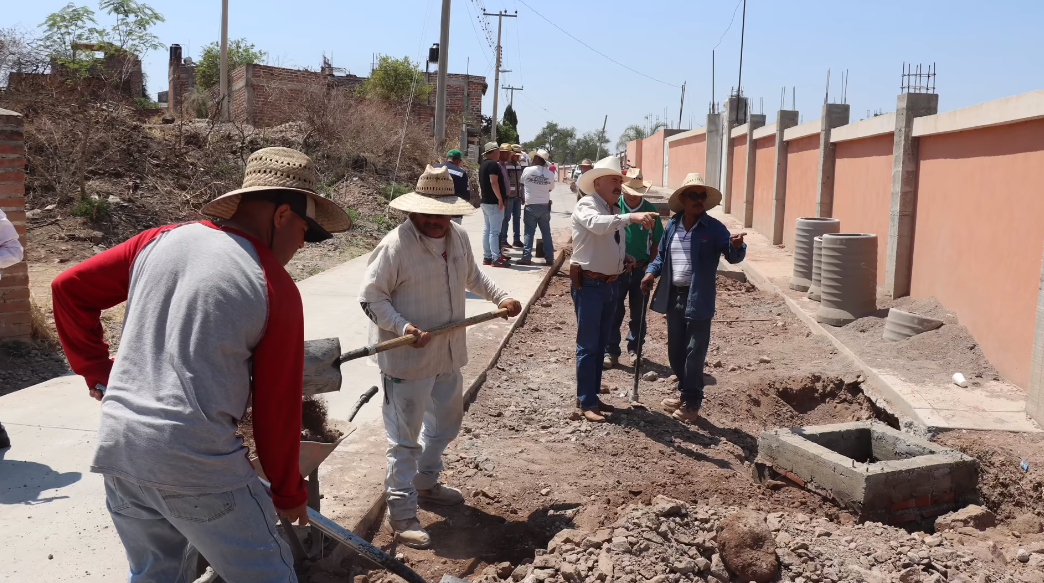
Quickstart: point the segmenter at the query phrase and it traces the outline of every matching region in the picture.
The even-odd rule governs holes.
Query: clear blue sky
[[[805,122],[818,117],[824,95],[827,68],[831,69],[831,99],[840,98],[840,71],[849,69],[848,99],[854,121],[863,118],[868,110],[894,111],[902,61],[937,64],[941,111],[1044,88],[1044,36],[1039,31],[1044,18],[1044,2],[1033,0],[983,3],[966,0],[843,0],[748,0],[742,86],[758,111],[760,97],[771,124],[779,107],[780,89],[785,86],[789,109],[791,87],[797,86],[797,106]],[[590,51],[544,20],[519,0],[453,0],[449,70],[464,73],[469,57],[471,73],[485,74],[490,85],[483,109],[491,111],[493,90],[492,53],[476,15],[481,4],[489,11],[518,9],[519,19],[504,19],[504,67],[513,71],[502,76],[500,83],[526,87],[514,97],[522,139],[527,141],[549,120],[585,131],[599,128],[608,113],[608,134],[614,145],[625,125],[642,122],[646,114],[668,118],[677,124],[680,89],[649,80]],[[718,42],[716,97],[720,102],[737,82],[742,6],[726,34],[737,1],[661,0],[626,2],[615,0],[524,0],[544,16],[608,56],[640,72],[675,85],[688,81],[683,126],[703,124],[711,96],[711,50]],[[319,67],[323,53],[332,56],[335,65],[366,76],[373,53],[420,57],[438,37],[440,0],[362,2],[230,0],[230,38],[245,37],[269,53],[271,65]],[[168,19],[154,30],[165,44],[179,43],[197,57],[201,46],[219,38],[220,4],[219,0],[154,0],[150,3]],[[32,29],[67,0],[5,1],[1,26],[19,25]],[[157,51],[144,58],[150,93],[166,88],[166,51]],[[496,18],[488,21],[495,37]],[[507,93],[501,92],[501,114]]]

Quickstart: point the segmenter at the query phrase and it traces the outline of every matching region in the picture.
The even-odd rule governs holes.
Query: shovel
[[[643,301],[638,334],[638,344],[636,349],[636,353],[633,365],[634,369],[634,380],[632,390],[630,396],[630,407],[640,409],[648,408],[640,402],[639,395],[640,370],[644,340],[646,315],[649,302],[649,295],[643,292]]]
[[[345,362],[412,344],[418,339],[412,335],[406,335],[375,344],[366,346],[341,354],[339,338],[331,338],[305,341],[304,392],[305,396],[341,390],[341,382],[340,365]],[[501,317],[507,317],[508,308],[502,308],[467,318],[457,322],[453,322],[427,330],[432,336],[436,336]]]

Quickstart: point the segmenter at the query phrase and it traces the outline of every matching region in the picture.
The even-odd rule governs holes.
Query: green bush
[[[146,97],[137,97],[133,99],[136,109],[142,110],[149,109],[156,109],[160,107],[159,103],[154,101],[150,98]]]
[[[360,213],[356,210],[351,208],[347,208],[346,211],[353,224],[357,224],[360,219]]]
[[[86,197],[81,197],[71,211],[73,215],[87,219],[91,221],[96,221],[107,216],[111,213],[111,206],[109,202],[98,198]]]
[[[388,183],[381,187],[384,198],[390,201],[398,197],[411,191],[411,189],[409,185],[398,183]]]

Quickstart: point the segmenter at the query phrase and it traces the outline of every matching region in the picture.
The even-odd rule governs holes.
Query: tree
[[[108,14],[116,16],[116,23],[107,29],[95,29],[99,42],[114,46],[139,56],[149,51],[165,47],[158,37],[149,31],[154,25],[166,21],[163,16],[147,4],[140,3],[135,0],[100,0],[99,7]]]
[[[661,129],[666,127],[665,123],[660,120],[649,125],[644,125],[634,124],[627,126],[617,142],[617,149],[622,150],[626,148],[628,142],[637,140],[641,140],[654,134]]]
[[[203,89],[209,89],[217,85],[220,79],[220,47],[218,41],[205,45],[202,49],[199,63],[196,68],[196,84]],[[227,47],[229,72],[237,68],[237,67],[262,61],[268,54],[264,51],[256,50],[255,46],[245,38],[230,40]]]
[[[94,60],[94,53],[76,52],[73,48],[74,44],[92,42],[97,38],[97,29],[90,26],[97,24],[92,10],[86,7],[77,7],[70,3],[59,11],[48,15],[40,26],[45,32],[40,40],[42,49],[52,61],[65,69],[69,75],[75,78],[85,77]]]
[[[557,123],[548,121],[538,133],[533,140],[524,144],[525,150],[533,150],[539,148],[543,148],[547,150],[552,160],[562,163],[567,163],[571,161],[572,147],[575,140],[576,130],[571,127],[561,127]]]
[[[573,147],[573,154],[574,160],[581,160],[585,158],[596,160],[610,153],[608,149],[609,140],[601,129],[587,132],[579,138],[575,140]]]
[[[377,66],[365,83],[359,86],[359,93],[366,96],[392,101],[403,102],[408,101],[412,93],[414,101],[426,101],[431,91],[431,86],[425,82],[423,73],[416,64],[412,63],[408,56],[398,59],[381,54]]]
[[[515,144],[519,143],[519,136],[516,128],[505,121],[505,123],[498,123],[497,128],[497,140],[501,143],[510,143]]]
[[[517,128],[518,122],[517,114],[510,104],[506,108],[503,117],[503,123],[512,127]]]

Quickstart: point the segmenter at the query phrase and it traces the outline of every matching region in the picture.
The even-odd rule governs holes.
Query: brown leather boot
[[[582,409],[582,413],[585,418],[586,419],[591,422],[605,422],[606,418],[597,412],[599,411],[592,409]]]
[[[669,397],[661,400],[661,405],[666,409],[668,413],[672,413],[681,407],[682,403],[680,397]]]
[[[683,404],[680,408],[673,412],[672,418],[689,423],[693,423],[699,419],[699,409],[688,405]]]

